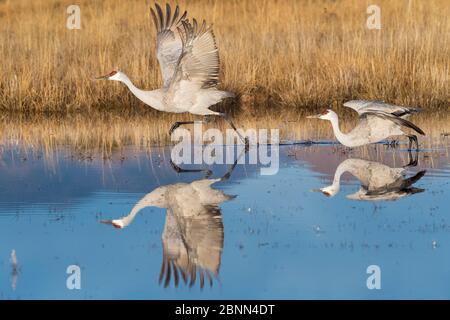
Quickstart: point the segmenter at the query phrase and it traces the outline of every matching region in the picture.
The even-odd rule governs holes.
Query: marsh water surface
[[[413,154],[419,162],[412,166],[404,145],[393,148],[381,144],[358,150],[349,150],[333,144],[280,146],[280,168],[276,175],[261,175],[260,165],[238,164],[231,172],[229,164],[208,166],[212,173],[205,177],[205,172],[178,173],[170,166],[170,148],[154,148],[150,151],[128,146],[107,159],[98,154],[81,158],[67,147],[59,147],[49,153],[11,145],[1,148],[0,176],[0,299],[78,299],[85,298],[164,299],[317,298],[324,299],[347,298],[370,299],[389,298],[450,298],[449,145],[444,137],[440,144]],[[66,269],[71,265],[79,266],[81,271],[81,289],[68,290],[66,282],[69,276]],[[367,267],[377,265],[381,272],[381,289],[367,289]],[[11,259],[13,249],[16,257]]]

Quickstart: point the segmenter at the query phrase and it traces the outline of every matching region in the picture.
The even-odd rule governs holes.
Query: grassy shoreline
[[[173,145],[167,132],[174,121],[189,119],[187,115],[178,117],[169,115],[164,118],[155,118],[153,114],[127,116],[111,113],[99,113],[95,116],[83,114],[74,114],[59,116],[35,116],[13,113],[5,113],[0,116],[0,146],[20,145],[26,148],[32,148],[41,147],[45,150],[52,150],[60,146],[65,145],[77,150],[92,150],[109,153],[127,146],[150,148],[156,146]],[[250,117],[246,115],[236,116],[234,120],[238,127],[244,129],[279,129],[280,140],[335,140],[331,126],[328,122],[315,119],[306,119],[304,114],[293,114],[262,117],[258,116]],[[424,148],[432,148],[439,146],[450,147],[450,113],[425,112],[410,119],[426,132],[426,136],[420,136],[419,141]],[[340,126],[344,132],[351,130],[357,121],[357,114],[351,113],[343,116]],[[230,129],[228,125],[219,118],[203,126],[203,131],[213,127],[223,130]],[[186,126],[188,130],[193,126]]]
[[[339,105],[348,99],[380,99],[394,103],[421,107],[430,110],[448,111],[450,106],[450,43],[442,38],[450,32],[450,8],[446,0],[416,1],[397,1],[381,0],[376,3],[381,7],[382,30],[370,30],[366,28],[367,6],[372,3],[365,1],[320,1],[270,0],[188,1],[179,0],[180,7],[188,11],[190,17],[204,18],[213,25],[219,47],[222,66],[221,88],[236,92],[239,99],[225,103],[219,107],[249,116],[317,109],[332,104]],[[93,82],[92,77],[117,67],[126,72],[137,86],[150,89],[156,88],[161,84],[159,67],[155,55],[155,31],[149,15],[150,2],[140,0],[78,1],[81,11],[82,30],[70,30],[66,29],[67,3],[59,0],[47,1],[0,0],[0,53],[3,58],[0,67],[0,110],[28,113],[44,113],[61,114],[79,112],[91,114],[101,111],[114,112],[120,114],[147,114],[147,107],[137,100],[123,85],[109,82]],[[154,113],[155,117],[164,118],[160,113]]]

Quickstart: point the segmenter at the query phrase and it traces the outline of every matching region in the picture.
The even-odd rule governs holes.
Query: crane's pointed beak
[[[305,117],[309,119],[314,119],[322,117],[321,116],[321,114],[316,114],[318,115],[312,115]]]
[[[94,77],[94,80],[107,80],[109,78],[109,74],[107,75],[96,77]]]
[[[114,226],[114,227],[119,229],[123,228],[123,226],[117,223],[112,220],[100,220],[100,223],[106,224]]]
[[[311,189],[312,192],[319,192],[328,197],[331,197],[332,195],[331,193],[322,189]]]

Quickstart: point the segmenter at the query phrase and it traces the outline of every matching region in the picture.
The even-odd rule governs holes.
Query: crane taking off
[[[346,134],[340,131],[338,116],[334,111],[328,109],[317,115],[307,117],[328,120],[331,122],[334,133],[338,141],[342,144],[348,147],[355,147],[378,142],[392,136],[407,136],[409,139],[409,150],[411,150],[414,141],[417,151],[419,147],[417,136],[413,134],[408,134],[403,131],[406,127],[412,129],[422,135],[426,135],[421,129],[406,119],[410,115],[421,110],[417,108],[412,108],[394,105],[379,101],[355,100],[344,103],[344,106],[355,110],[359,115],[360,122],[353,130]]]
[[[178,4],[173,14],[170,5],[166,3],[166,10],[165,15],[159,5],[155,4],[156,13],[152,8],[151,13],[157,31],[156,44],[156,51],[162,74],[163,82],[163,87],[155,90],[145,91],[137,88],[124,73],[118,70],[114,70],[107,75],[96,78],[123,82],[136,97],[149,106],[160,111],[172,113],[188,113],[205,116],[213,115],[223,117],[230,125],[243,143],[248,144],[248,140],[239,133],[228,115],[208,109],[226,98],[235,97],[234,93],[218,90],[220,64],[218,51],[212,27],[207,25],[205,21],[199,24],[196,19],[192,19],[192,23],[188,20],[186,10],[181,16]],[[195,121],[174,122],[169,131],[169,135],[182,124],[191,124]]]

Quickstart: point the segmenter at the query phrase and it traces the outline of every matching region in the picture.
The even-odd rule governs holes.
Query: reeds
[[[366,25],[368,1],[227,0],[179,1],[180,6],[188,11],[190,17],[203,18],[214,25],[222,63],[221,87],[238,93],[238,99],[225,106],[237,110],[248,116],[290,112],[326,106],[332,103],[338,105],[344,100],[356,98],[381,99],[394,103],[419,106],[432,110],[449,110],[450,42],[447,37],[450,32],[450,7],[447,0],[416,1],[412,0],[377,0],[381,10],[381,30],[368,30]],[[57,0],[2,0],[0,6],[0,109],[26,112],[87,113],[116,110],[116,114],[124,115],[148,112],[148,108],[129,93],[123,85],[117,83],[92,81],[92,77],[120,67],[138,87],[151,89],[160,86],[160,73],[155,54],[155,29],[148,13],[153,1],[135,0],[121,1],[80,0],[82,30],[70,30],[66,28],[68,2]],[[149,112],[153,117],[160,117],[161,113]]]

